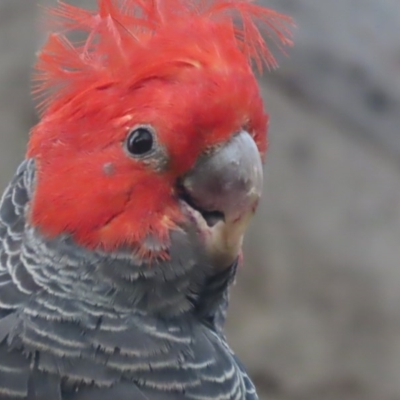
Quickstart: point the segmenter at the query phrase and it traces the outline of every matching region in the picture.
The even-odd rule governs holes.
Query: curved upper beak
[[[185,201],[202,215],[208,226],[207,245],[213,257],[217,257],[218,261],[225,263],[233,262],[240,251],[245,230],[251,217],[254,213],[262,192],[263,180],[262,161],[257,147],[251,135],[244,130],[233,136],[230,140],[208,154],[201,156],[193,168],[182,180],[181,185],[185,193]]]

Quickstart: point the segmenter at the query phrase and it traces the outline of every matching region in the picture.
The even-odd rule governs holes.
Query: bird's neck
[[[176,233],[172,243],[169,261],[154,261],[148,265],[139,261],[128,251],[109,253],[89,251],[76,245],[70,238],[65,237],[49,240],[43,238],[33,228],[27,231],[27,247],[35,253],[35,259],[44,261],[31,270],[42,283],[45,289],[63,298],[68,297],[73,301],[78,300],[92,307],[119,312],[124,315],[131,313],[150,315],[166,318],[176,318],[183,315],[191,314],[201,319],[218,323],[215,319],[223,320],[227,302],[228,288],[233,280],[236,270],[236,263],[229,268],[218,271],[189,246],[184,233]]]

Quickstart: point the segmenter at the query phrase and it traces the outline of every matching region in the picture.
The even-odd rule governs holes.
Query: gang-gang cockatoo
[[[290,18],[243,0],[98,0],[97,10],[87,10],[62,2],[48,11],[51,34],[39,54],[34,77],[34,93],[39,99],[40,121],[31,132],[27,154],[3,196],[0,209],[0,400],[158,400],[177,399],[244,400],[257,399],[256,390],[238,359],[228,346],[223,331],[228,292],[239,260],[244,232],[257,205],[262,189],[262,164],[267,146],[266,135],[268,119],[251,66],[275,66],[275,61],[263,38],[263,31],[280,46],[290,44]]]

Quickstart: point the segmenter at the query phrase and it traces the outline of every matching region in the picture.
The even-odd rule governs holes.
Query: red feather
[[[58,30],[58,34],[52,34],[40,53],[36,66],[35,83],[33,91],[34,95],[42,100],[39,104],[39,109],[43,110],[58,99],[67,100],[72,94],[76,95],[78,91],[113,79],[113,73],[119,76],[119,69],[130,66],[136,52],[161,31],[165,36],[171,31],[171,40],[175,40],[174,35],[174,27],[186,21],[188,33],[196,31],[197,25],[205,21],[220,25],[219,35],[222,42],[234,42],[251,64],[252,61],[261,72],[263,62],[269,69],[277,66],[276,60],[263,39],[263,34],[271,38],[280,47],[291,44],[289,27],[292,23],[292,18],[254,4],[247,0],[98,0],[98,11],[86,10],[59,1],[58,7],[49,9],[51,24]],[[83,42],[73,43],[66,36],[72,31],[79,31],[85,34],[86,38]],[[131,74],[136,72],[129,67]]]
[[[90,248],[100,247],[111,250],[126,244],[143,255],[148,250],[142,245],[148,235],[153,235],[166,245],[170,233],[183,217],[175,191],[176,180],[192,168],[201,153],[228,140],[233,133],[244,128],[251,133],[263,157],[267,147],[266,133],[268,121],[251,65],[273,67],[277,64],[263,38],[263,34],[273,38],[279,47],[290,44],[290,18],[243,0],[99,0],[97,11],[86,10],[61,2],[56,9],[49,9],[51,26],[57,32],[50,35],[39,56],[36,69],[34,94],[41,98],[40,107],[44,113],[41,120],[31,133],[27,156],[35,158],[37,173],[35,196],[31,209],[31,223],[49,237],[70,233],[78,243]],[[131,128],[145,122],[157,130],[157,139],[168,154],[168,165],[161,171],[154,170],[127,156],[122,145]],[[104,173],[104,164],[114,166],[112,175]]]

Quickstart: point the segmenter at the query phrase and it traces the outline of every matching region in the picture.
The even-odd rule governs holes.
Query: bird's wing
[[[28,381],[30,375],[29,360],[20,352],[9,351],[7,343],[9,338],[18,327],[18,310],[27,298],[33,284],[18,255],[20,244],[23,238],[25,221],[24,215],[28,197],[27,189],[29,176],[26,172],[28,167],[26,162],[21,165],[13,179],[4,193],[0,205],[0,399],[12,399],[22,398],[27,393]]]

